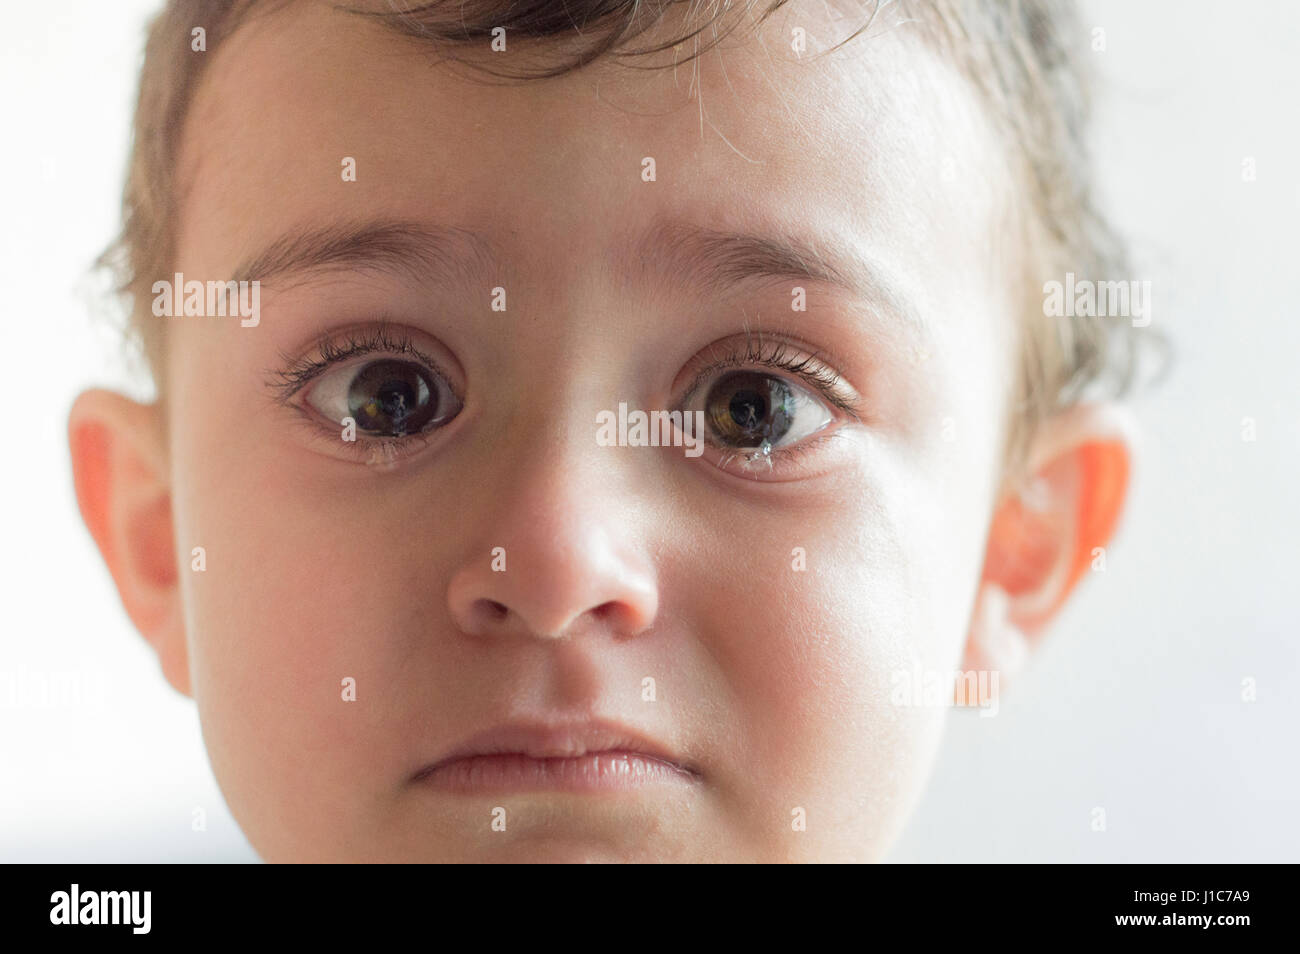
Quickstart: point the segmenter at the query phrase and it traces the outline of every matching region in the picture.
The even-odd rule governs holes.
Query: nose
[[[635,539],[636,525],[626,499],[618,501],[612,488],[580,484],[558,467],[544,473],[518,478],[505,506],[498,505],[476,538],[475,552],[467,553],[449,583],[448,602],[453,621],[462,632],[475,636],[506,636],[555,639],[595,630],[622,638],[639,634],[652,626],[658,610],[659,597],[655,569],[644,541]]]

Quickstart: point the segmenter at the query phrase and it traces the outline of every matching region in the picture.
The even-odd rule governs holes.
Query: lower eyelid
[[[301,414],[305,420],[324,434],[336,431],[342,438],[345,428],[351,428],[355,434],[355,441],[343,441],[347,443],[389,441],[400,443],[412,441],[417,438],[431,436],[451,423],[459,413],[450,417],[429,422],[422,430],[400,435],[388,434],[371,434],[362,429],[353,417],[352,425],[345,425],[343,420],[334,421],[311,406],[293,404],[289,405]]]
[[[816,476],[816,474],[799,475],[789,473],[793,468],[798,467],[801,460],[823,450],[824,446],[843,437],[840,427],[829,426],[824,432],[819,431],[790,448],[774,448],[769,458],[757,458],[754,450],[723,449],[712,445],[710,449],[717,459],[709,461],[714,467],[732,476],[745,478],[754,482],[765,482],[762,474],[777,475],[767,482],[790,482],[802,476]]]
[[[391,469],[427,446],[433,432],[424,432],[401,439],[385,438],[371,439],[363,443],[358,441],[354,452],[360,461],[368,466],[380,469]]]
[[[354,457],[366,464],[378,455],[389,461],[396,461],[420,452],[446,425],[400,437],[368,435],[357,429],[354,440],[344,440],[344,424],[329,421],[311,407],[290,403],[289,408],[296,412],[297,423],[308,442],[337,447],[341,453]]]

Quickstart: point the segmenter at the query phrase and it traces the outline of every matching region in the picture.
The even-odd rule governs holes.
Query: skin
[[[1087,555],[1110,536],[1125,493],[1130,441],[1123,414],[1106,404],[1077,407],[1043,428],[1026,464],[1037,493],[1013,493],[1001,460],[1018,337],[1016,242],[1004,158],[969,84],[904,30],[883,30],[828,58],[795,57],[786,41],[794,24],[822,37],[846,32],[801,8],[678,70],[630,71],[608,61],[550,82],[494,87],[432,62],[410,41],[315,4],[298,4],[242,30],[216,50],[186,124],[176,269],[195,279],[223,278],[289,230],[380,219],[473,228],[487,235],[500,260],[456,283],[362,268],[267,278],[256,329],[222,317],[168,319],[164,405],[141,405],[105,391],[86,392],[71,412],[70,435],[81,509],[134,619],[175,688],[195,698],[214,771],[234,817],[266,860],[829,861],[882,859],[915,804],[942,733],[945,709],[896,705],[892,674],[976,666],[1009,677],[1080,578]],[[858,398],[860,420],[835,409],[829,437],[772,466],[669,448],[598,446],[594,422],[600,410],[675,408],[694,369],[750,331],[820,356]],[[274,402],[266,373],[312,351],[318,335],[371,321],[383,313],[451,369],[465,408],[418,450],[379,466],[340,439],[339,426]],[[471,735],[510,719],[584,719],[613,718],[659,741],[699,769],[698,781],[618,793],[446,794],[410,783],[411,773]],[[664,221],[841,243],[880,274],[903,304],[823,283],[780,279],[696,289],[621,255],[651,223]],[[357,158],[357,182],[341,181],[341,157]],[[806,287],[807,312],[791,311],[793,285]],[[507,831],[490,828],[495,806],[507,808]],[[505,547],[507,571],[492,572],[493,547]],[[490,308],[495,286],[507,289],[507,311]],[[656,181],[641,179],[643,156],[656,159]],[[192,571],[192,548],[202,546],[207,569]],[[355,679],[356,702],[340,698],[344,679]],[[655,679],[656,701],[643,701],[644,678]]]

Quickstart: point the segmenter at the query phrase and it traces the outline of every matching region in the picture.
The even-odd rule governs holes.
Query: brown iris
[[[749,371],[727,373],[711,386],[705,399],[705,414],[718,441],[725,446],[741,448],[760,447],[765,443],[776,444],[790,429],[795,416],[794,396],[791,388],[783,381],[770,375]]]
[[[438,413],[437,389],[426,372],[416,364],[394,360],[382,360],[368,364],[355,376],[348,389],[348,407],[359,428],[368,433],[385,436],[403,436],[421,431]]]

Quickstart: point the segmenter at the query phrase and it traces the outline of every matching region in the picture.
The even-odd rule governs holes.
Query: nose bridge
[[[596,508],[602,498],[617,496],[626,477],[623,466],[627,462],[604,456],[596,438],[596,411],[602,403],[600,388],[585,378],[580,369],[552,362],[548,372],[523,375],[489,459],[503,518],[523,531],[552,529],[555,533],[574,533],[579,514]]]
[[[649,462],[635,459],[625,448],[603,447],[598,442],[598,414],[638,400],[636,361],[626,353],[626,338],[600,326],[601,303],[609,301],[606,277],[597,270],[592,274],[573,273],[571,281],[556,282],[545,299],[531,304],[562,316],[562,320],[532,323],[516,317],[525,326],[514,343],[508,399],[490,458],[502,468],[495,476],[502,498],[518,506],[529,523],[572,520],[574,509],[553,509],[550,504],[567,498],[594,511],[598,502],[616,501],[639,482],[638,475]]]
[[[599,464],[590,459],[597,449],[593,440],[590,448],[583,448],[580,435],[570,434],[560,438],[551,438],[543,448],[528,448],[500,476],[499,507],[490,522],[498,534],[511,541],[516,552],[530,561],[534,553],[558,570],[576,555],[580,544],[594,555],[614,552],[612,521],[618,516],[616,505],[620,496],[618,476],[607,470],[602,481]]]

